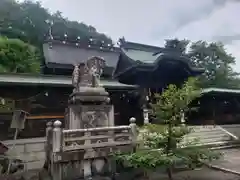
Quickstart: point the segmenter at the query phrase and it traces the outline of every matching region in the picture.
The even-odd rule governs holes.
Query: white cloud
[[[225,6],[215,11],[207,17],[199,21],[196,21],[180,29],[176,32],[175,32],[173,36],[175,37],[184,38],[190,39],[194,41],[199,40],[215,41],[219,41],[224,40],[224,37],[232,36],[237,35],[239,36],[240,32],[239,30],[240,28],[240,23],[236,18],[240,13],[239,14],[240,3],[227,3]],[[239,53],[240,45],[240,41],[233,41],[228,43],[231,43],[226,45],[226,49],[236,57],[236,66],[234,66],[234,69],[240,72],[240,51]]]
[[[184,38],[192,40],[222,40],[222,37],[228,38],[228,36],[239,35],[240,23],[237,19],[239,14],[240,4],[238,0],[203,0],[199,1],[189,0],[173,0],[169,1],[163,0],[123,0],[119,1],[107,0],[73,0],[69,1],[63,0],[42,0],[43,6],[48,8],[52,11],[60,11],[64,13],[62,14],[72,20],[82,21],[95,27],[99,31],[107,34],[115,40],[123,36],[128,40],[148,44],[159,45],[163,45],[164,39],[177,37],[178,38]],[[240,41],[237,41],[227,46],[227,48],[237,59],[237,64],[234,68],[240,72],[240,52],[237,51],[240,49]]]

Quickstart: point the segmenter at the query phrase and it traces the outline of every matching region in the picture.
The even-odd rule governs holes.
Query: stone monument
[[[61,121],[56,121],[52,124],[48,122],[46,130],[46,160],[45,167],[51,175],[53,180],[62,180],[68,178],[77,178],[82,177],[86,179],[92,178],[96,174],[100,174],[106,171],[109,172],[114,172],[114,164],[111,158],[112,152],[127,148],[133,149],[132,147],[136,145],[136,129],[135,118],[131,118],[131,123],[127,126],[114,126],[114,111],[113,107],[110,103],[110,99],[107,91],[101,86],[100,79],[105,63],[104,59],[97,57],[92,57],[85,62],[79,65],[75,65],[72,78],[72,83],[74,87],[73,92],[70,96],[68,107],[65,113],[65,129],[61,128]]]
[[[105,64],[105,60],[99,57],[92,57],[85,62],[79,65],[75,65],[72,78],[72,83],[74,87],[73,93],[70,95],[68,113],[68,119],[65,127],[68,129],[77,129],[95,127],[104,126],[102,127],[109,126],[114,126],[113,107],[114,106],[110,105],[109,106],[110,100],[109,96],[104,87],[101,86],[100,81],[100,77],[103,71]]]

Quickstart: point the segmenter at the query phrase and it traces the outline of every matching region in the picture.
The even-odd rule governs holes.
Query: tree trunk
[[[166,151],[167,151],[167,155],[169,155],[169,154],[172,149],[172,125],[171,121],[169,121],[168,128],[168,139]],[[170,164],[167,168],[167,172],[169,180],[173,180],[172,173],[172,165]]]
[[[147,170],[144,170],[144,174],[143,177],[144,175],[144,180],[149,180],[150,179],[149,174]]]
[[[171,166],[167,168],[167,172],[169,180],[173,180],[172,171],[172,167]]]

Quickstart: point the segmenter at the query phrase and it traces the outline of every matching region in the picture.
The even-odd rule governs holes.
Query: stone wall
[[[23,161],[25,165],[25,170],[36,169],[42,168],[44,164],[45,158],[45,149],[44,151],[45,138],[33,138],[29,139],[22,139],[16,140],[16,144],[15,149],[12,149],[13,141],[14,140],[3,141],[3,142],[9,149],[7,153],[7,155],[12,156]]]

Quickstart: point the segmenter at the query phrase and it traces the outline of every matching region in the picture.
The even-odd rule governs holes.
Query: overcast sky
[[[240,72],[240,22],[238,18],[240,15],[240,0],[156,0],[41,0],[43,6],[53,12],[58,10],[62,12],[64,16],[69,18],[71,20],[76,20],[93,26],[100,32],[106,33],[109,36],[116,41],[121,37],[124,36],[126,40],[147,44],[163,46],[164,39],[171,38],[187,39],[194,40],[221,41],[226,44],[227,49],[236,57],[237,64],[234,68]]]

